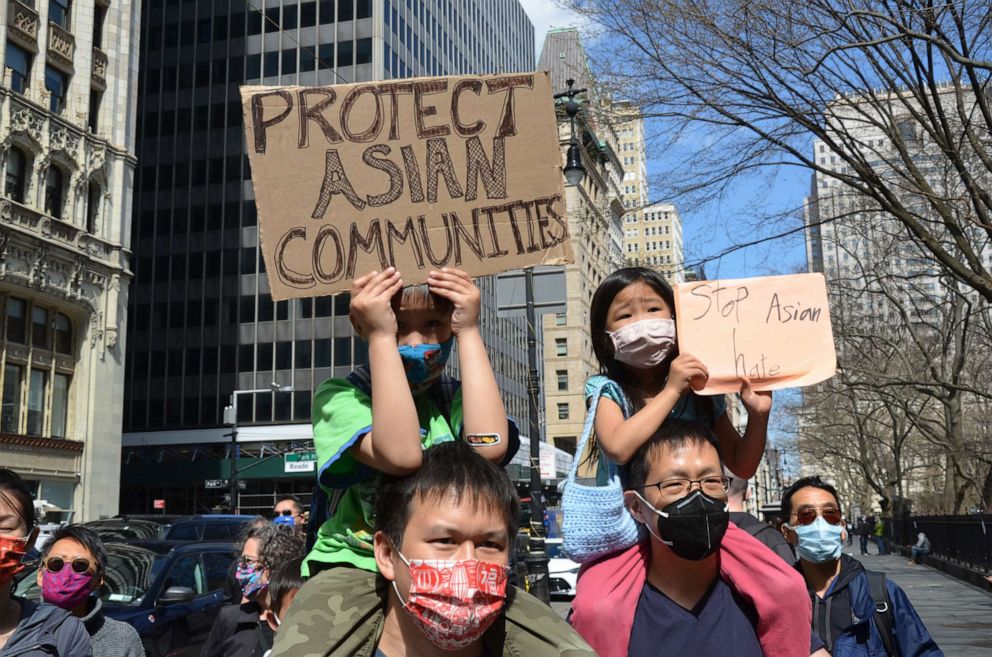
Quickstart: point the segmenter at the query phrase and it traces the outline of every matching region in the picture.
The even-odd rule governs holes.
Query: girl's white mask
[[[614,346],[614,357],[620,362],[638,369],[647,369],[662,365],[676,344],[676,331],[674,319],[644,319],[629,324],[613,332],[607,332],[611,338]]]

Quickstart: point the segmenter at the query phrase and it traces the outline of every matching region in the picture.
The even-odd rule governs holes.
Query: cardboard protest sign
[[[353,277],[395,265],[406,283],[425,282],[431,268],[456,267],[478,276],[539,264],[562,264],[574,262],[564,204],[560,149],[553,97],[547,72],[523,74],[409,79],[315,87],[241,87],[247,142],[259,220],[260,241],[274,300],[324,295],[349,289]]]
[[[836,356],[831,327],[825,280],[822,274],[800,274],[731,280],[700,281],[676,285],[675,293],[678,344],[680,353],[689,353],[699,359],[709,370],[709,379],[701,394],[721,394],[740,391],[741,377],[748,376],[755,390],[769,390],[810,385],[831,377],[836,372]]]

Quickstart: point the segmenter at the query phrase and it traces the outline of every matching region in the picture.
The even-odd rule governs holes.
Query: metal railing
[[[918,532],[925,533],[931,544],[931,554],[987,573],[992,570],[992,514],[959,516],[913,516],[903,519],[897,518],[892,524],[893,532],[888,535],[895,537],[898,542],[904,545],[915,543]]]

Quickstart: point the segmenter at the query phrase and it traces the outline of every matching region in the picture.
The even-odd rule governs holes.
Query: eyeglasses
[[[801,526],[813,524],[818,516],[822,516],[826,522],[832,525],[839,525],[842,521],[842,515],[839,509],[833,508],[818,509],[811,507],[804,507],[795,513],[796,520],[795,525]]]
[[[68,563],[74,572],[79,573],[83,573],[88,572],[91,566],[91,560],[84,558],[77,558],[69,562],[60,557],[52,557],[43,563],[45,567],[50,573],[59,573]]]
[[[703,493],[718,496],[727,493],[731,481],[731,477],[719,476],[710,476],[698,480],[684,479],[671,479],[649,484],[645,484],[645,488],[656,487],[666,497],[682,497],[692,489],[693,484],[698,484]]]
[[[252,566],[262,566],[262,561],[258,558],[254,558],[243,556],[237,561],[241,568],[246,568],[251,565]]]
[[[274,514],[275,517],[284,516],[292,516],[294,512],[292,509],[285,509],[280,512],[281,511],[275,511]]]

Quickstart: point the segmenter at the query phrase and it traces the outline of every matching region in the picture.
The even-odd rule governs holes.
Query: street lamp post
[[[241,395],[283,392],[293,392],[293,385],[280,385],[273,381],[269,388],[245,390],[236,390],[231,393],[230,405],[224,408],[224,423],[232,426],[231,437],[231,444],[229,452],[229,491],[231,511],[237,513],[239,505],[238,471],[237,467],[238,397]]]
[[[548,561],[544,536],[544,506],[540,468],[540,447],[539,396],[540,390],[537,351],[537,315],[535,307],[533,267],[525,268],[526,319],[528,328],[528,383],[530,459],[530,524],[528,556],[526,560],[528,573],[531,581],[531,593],[546,602],[550,601]],[[575,118],[580,108],[574,97],[586,89],[574,89],[574,80],[567,79],[567,91],[554,95],[555,99],[567,98],[565,109],[570,121],[570,142],[563,171],[568,185],[579,185],[586,175],[575,133]]]

